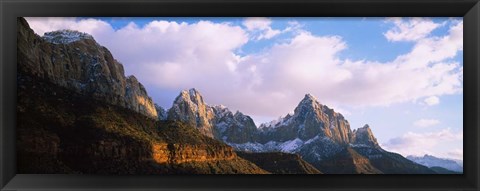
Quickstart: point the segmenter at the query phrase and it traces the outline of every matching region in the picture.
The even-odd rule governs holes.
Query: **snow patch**
[[[297,138],[296,139],[284,142],[279,145],[281,149],[279,149],[283,152],[292,153],[296,151],[296,150],[302,146],[303,146],[304,142],[301,139]]]
[[[87,39],[94,40],[92,36],[86,33],[70,30],[60,30],[58,31],[48,32],[44,34],[43,39],[51,43],[56,44],[67,44],[84,39]]]

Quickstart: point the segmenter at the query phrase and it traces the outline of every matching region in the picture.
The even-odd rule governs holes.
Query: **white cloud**
[[[30,17],[26,19],[30,26],[35,32],[41,36],[46,32],[63,29],[68,29],[81,31],[92,35],[97,41],[110,34],[114,32],[114,31],[110,24],[106,22],[100,20],[94,19],[82,19],[80,20],[75,18],[63,17]]]
[[[455,149],[451,151],[448,151],[445,155],[446,158],[458,159],[463,160],[463,149]]]
[[[246,18],[243,23],[243,24],[249,31],[258,30],[264,30],[269,29],[272,22],[271,19],[262,17],[249,17],[251,18]]]
[[[263,17],[251,17],[244,19],[243,24],[253,40],[267,40],[272,38],[280,34],[288,32],[293,32],[298,30],[302,27],[301,26],[298,22],[294,21],[290,21],[288,22],[288,26],[284,29],[280,30],[271,28],[272,21],[271,19]]]
[[[435,132],[431,132],[421,133],[408,132],[400,137],[393,138],[386,142],[382,144],[382,147],[389,151],[400,153],[404,156],[412,155],[419,156],[423,156],[424,154],[428,154],[436,156],[444,156],[448,153],[442,152],[438,152],[439,148],[443,147],[447,144],[454,142],[463,141],[463,131],[456,132],[452,132],[449,128]]]
[[[246,18],[243,22],[243,24],[250,33],[252,33],[253,38],[257,40],[268,39],[272,38],[277,35],[281,33],[281,31],[272,29],[270,25],[271,25],[272,21],[268,18],[258,17],[249,17],[251,18]]]
[[[401,18],[388,18],[386,22],[391,22],[396,26],[388,31],[383,35],[390,41],[416,41],[426,37],[428,35],[434,30],[442,25],[434,22],[429,19],[423,18],[410,18],[406,22]]]
[[[436,125],[440,123],[441,122],[435,119],[421,119],[416,121],[415,121],[413,125],[419,127],[428,127]]]
[[[449,33],[443,36],[420,35],[424,37],[417,40],[411,51],[388,62],[341,59],[337,55],[348,47],[342,37],[333,35],[325,36],[314,35],[307,31],[297,30],[301,25],[297,22],[290,22],[288,27],[281,31],[296,31],[292,38],[273,45],[261,51],[242,56],[235,54],[236,50],[247,44],[254,30],[261,33],[253,39],[274,37],[276,32],[267,34],[271,27],[271,20],[267,18],[248,18],[242,23],[244,27],[236,26],[230,23],[217,23],[202,21],[193,24],[162,21],[154,21],[141,28],[133,23],[114,31],[108,23],[96,19],[80,20],[72,18],[62,19],[40,19],[26,18],[37,33],[65,28],[75,29],[92,34],[97,41],[111,50],[115,58],[124,64],[126,73],[136,75],[156,101],[167,107],[174,100],[166,100],[165,95],[176,94],[182,89],[194,87],[201,91],[206,101],[212,104],[222,104],[250,115],[276,117],[285,114],[293,109],[303,97],[305,93],[312,93],[324,104],[341,108],[369,106],[383,106],[462,92],[463,71],[461,64],[451,61],[463,47],[463,22],[452,22]],[[418,20],[415,25],[423,26],[422,22],[432,22],[428,20]]]
[[[424,99],[425,104],[427,104],[429,106],[438,105],[440,102],[439,98],[436,96],[431,96]]]

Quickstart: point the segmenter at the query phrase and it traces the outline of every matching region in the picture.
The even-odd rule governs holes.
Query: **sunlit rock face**
[[[351,143],[354,145],[361,145],[365,146],[381,148],[380,147],[377,141],[377,140],[374,136],[368,124],[367,124],[363,126],[365,127],[359,128],[353,131],[351,139]]]
[[[87,34],[75,31],[65,30],[50,32],[41,37],[34,33],[25,20],[21,19],[18,26],[17,51],[18,69],[19,73],[24,73],[46,79],[58,85],[112,104],[124,107],[140,113],[152,118],[157,118],[157,113],[152,100],[143,86],[134,76],[125,77],[123,65],[114,59],[112,55],[108,49],[98,44],[93,37]]]
[[[317,136],[328,138],[333,141],[340,144],[347,144],[350,142],[351,132],[349,123],[343,116],[343,115],[326,106],[319,103],[316,98],[309,94],[306,94],[295,109],[293,115],[290,114],[274,123],[266,124],[260,126],[264,133],[263,132],[265,138],[264,142],[267,142],[271,140],[282,142],[295,139],[297,138],[303,141],[311,140]]]
[[[224,146],[217,146],[216,148],[212,148],[211,145],[194,145],[172,144],[161,143],[159,144],[153,144],[153,157],[156,162],[162,164],[166,163],[171,164],[179,164],[189,162],[202,162],[222,160],[231,160],[235,158],[236,154],[232,147]]]
[[[214,137],[214,133],[213,122],[215,115],[213,110],[210,106],[206,105],[202,97],[199,92],[195,89],[191,89],[182,91],[177,97],[174,102],[172,108],[169,109],[168,114],[168,120],[178,120],[184,122],[197,128],[201,133],[210,137]]]
[[[183,90],[177,97],[168,112],[167,119],[181,121],[196,127],[203,134],[216,139],[231,143],[243,143],[257,140],[258,136],[258,130],[252,118],[238,111],[234,113],[226,107],[221,105],[211,106],[206,103],[198,90],[193,88],[188,90]],[[157,107],[160,112],[160,107]]]

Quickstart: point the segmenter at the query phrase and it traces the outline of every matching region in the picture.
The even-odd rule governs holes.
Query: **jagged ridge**
[[[336,168],[341,173],[436,173],[423,166],[415,164],[398,154],[387,152],[381,148],[368,124],[351,132],[348,122],[343,115],[326,106],[319,103],[313,95],[307,93],[295,109],[293,115],[289,114],[273,122],[256,127],[251,118],[238,111],[234,114],[223,106],[210,106],[206,104],[198,91],[194,89],[184,91],[178,96],[169,112],[169,120],[178,120],[197,125],[199,129],[206,128],[209,136],[225,142],[239,151],[258,152],[283,152],[299,154],[304,160],[314,165],[317,169],[331,173]],[[337,160],[343,159],[344,163],[337,167],[331,164],[339,164]],[[202,123],[199,127],[198,122]]]

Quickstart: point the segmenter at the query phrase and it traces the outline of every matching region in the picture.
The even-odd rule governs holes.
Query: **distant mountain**
[[[250,152],[237,152],[238,156],[252,162],[263,169],[275,174],[322,174],[320,171],[307,162],[302,159],[298,154],[293,154],[277,152],[254,153]]]
[[[439,158],[431,155],[425,155],[420,157],[418,156],[411,156],[411,155],[406,158],[416,163],[429,167],[441,167],[451,171],[459,172],[463,172],[463,166],[458,163],[454,160],[450,159]]]

